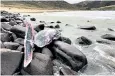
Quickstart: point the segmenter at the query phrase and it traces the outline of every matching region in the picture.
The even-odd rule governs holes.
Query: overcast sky
[[[84,0],[63,0],[66,1],[73,4],[73,3],[77,3],[82,1],[86,1]]]

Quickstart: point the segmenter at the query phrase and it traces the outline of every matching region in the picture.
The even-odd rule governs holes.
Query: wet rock
[[[18,69],[16,68],[19,68],[19,64],[20,65],[23,53],[19,52],[15,50],[5,49],[1,49],[0,52],[1,50],[0,54],[1,52],[1,74],[4,75],[12,75],[14,73],[16,73],[14,72]]]
[[[17,49],[18,51],[23,52],[24,52],[24,46],[20,45]]]
[[[31,65],[29,65],[20,72],[24,75],[26,74],[35,75],[53,75],[53,65],[51,60],[49,56],[45,54],[38,53],[34,53],[33,58],[30,64]]]
[[[61,37],[58,39],[66,43],[71,44],[72,43],[70,39],[65,37]]]
[[[82,29],[87,30],[96,30],[96,27],[94,26],[81,26],[78,28]]]
[[[4,29],[9,31],[10,29],[11,31],[12,26],[7,23],[1,23],[1,27]]]
[[[4,44],[0,41],[0,48],[5,48]]]
[[[34,18],[30,18],[31,21],[36,21],[36,19]]]
[[[4,14],[8,14],[8,12],[3,10],[1,11],[1,15]]]
[[[65,26],[72,26],[70,24],[66,24]]]
[[[57,21],[56,23],[61,23],[61,21]]]
[[[40,23],[45,23],[45,21],[40,21]]]
[[[14,33],[18,38],[24,38],[25,37],[26,27],[20,26],[13,26],[10,31]]]
[[[65,65],[62,63],[61,62],[61,61],[55,59],[54,61],[53,59],[53,63],[54,67],[53,66],[54,70],[54,74],[55,73],[59,72],[59,75],[76,75],[77,73],[71,69],[70,68],[69,66]],[[60,70],[60,68],[61,68],[61,69]]]
[[[87,38],[83,36],[82,36],[78,38],[77,38],[75,42],[76,44],[83,45],[91,45],[92,43],[92,41]]]
[[[44,26],[47,28],[54,28],[54,26],[52,25],[48,26]]]
[[[111,34],[104,34],[106,35],[102,35],[101,38],[110,40],[115,41],[115,36]]]
[[[16,20],[17,25],[18,24],[20,24],[24,21],[18,20]]]
[[[108,41],[104,40],[96,40],[96,42],[103,44],[112,44]]]
[[[51,22],[49,23],[53,23],[55,22]]]
[[[4,42],[4,44],[5,48],[13,50],[16,50],[19,46],[19,44],[18,43],[10,42]]]
[[[38,32],[41,30],[43,30],[45,26],[44,24],[40,24],[36,26],[34,26],[34,30]]]
[[[53,50],[54,48],[53,52],[55,53],[56,58],[60,60],[61,62],[67,65],[73,69],[74,71],[78,71],[82,68],[87,64],[87,60],[85,55],[79,50],[73,46],[63,42],[59,41],[55,41],[54,43]]]
[[[58,24],[54,27],[56,28],[60,28],[60,26]]]
[[[24,45],[24,39],[20,38],[17,38],[17,40],[16,38],[14,42],[21,44],[19,45]]]
[[[51,24],[49,27],[50,28],[54,28]]]
[[[0,40],[3,42],[8,42],[12,41],[12,36],[10,34],[6,33],[0,33]]]
[[[43,48],[42,51],[42,53],[47,55],[51,57],[52,58],[53,58],[53,54],[52,54],[51,50],[50,50],[47,48]]]
[[[109,28],[107,29],[110,31],[115,31],[113,29]]]
[[[1,22],[8,22],[10,21],[6,18],[1,18]]]
[[[8,23],[12,26],[17,25],[16,21],[12,21],[12,20]]]

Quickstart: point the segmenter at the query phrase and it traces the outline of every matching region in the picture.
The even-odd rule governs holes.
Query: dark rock
[[[24,45],[24,39],[20,38],[17,38],[14,42],[21,44],[19,45]]]
[[[110,31],[115,31],[113,29],[109,28],[107,29]]]
[[[90,22],[88,19],[87,22]]]
[[[12,36],[10,34],[6,33],[0,33],[0,40],[3,42],[8,42],[12,41]]]
[[[73,46],[63,42],[59,41],[55,41],[54,43],[53,50],[54,48],[53,52],[55,52],[56,58],[57,59],[58,59],[63,63],[67,65],[73,69],[74,71],[78,71],[82,68],[87,64],[87,60],[85,55],[79,50]]]
[[[53,65],[51,60],[49,56],[45,54],[38,53],[34,53],[33,58],[30,64],[31,65],[29,65],[25,68],[23,69],[21,73],[24,75],[26,74],[35,75],[53,75]]]
[[[2,21],[1,26],[2,28],[9,31],[10,29],[11,31],[12,26],[7,23],[3,23]]]
[[[47,48],[43,48],[42,51],[42,53],[47,55],[51,57],[52,58],[53,58],[53,54],[52,54],[51,50],[50,50]]]
[[[63,37],[61,37],[58,39],[66,43],[71,44],[71,40],[69,38]]]
[[[19,46],[19,44],[18,43],[10,42],[4,42],[4,44],[5,48],[13,50],[16,50]]]
[[[70,26],[70,24],[66,24],[65,26]]]
[[[54,27],[56,28],[60,28],[60,26],[58,24]]]
[[[52,25],[48,27],[50,28],[55,28],[52,26]]]
[[[36,19],[34,18],[30,18],[31,21],[36,21]]]
[[[115,36],[110,34],[106,34],[101,36],[103,39],[107,39],[110,40],[115,41]]]
[[[61,21],[57,21],[57,23],[61,23]]]
[[[16,23],[19,24],[23,22],[24,21],[18,20],[16,20]]]
[[[6,49],[2,49],[0,50],[1,52],[1,74],[4,75],[12,75],[14,73],[16,73],[14,72],[18,69],[16,68],[19,68],[19,64],[20,65],[23,53],[17,51],[17,52],[14,50]]]
[[[0,41],[0,48],[5,48],[4,44]]]
[[[96,27],[94,26],[80,26],[80,29],[89,30],[96,30]]]
[[[45,21],[40,21],[40,23],[45,23]]]
[[[12,26],[17,25],[16,21],[12,21],[12,20],[8,23]]]
[[[55,73],[57,73],[57,70],[60,74],[58,75],[76,75],[78,73],[76,72],[71,69],[70,68],[69,66],[65,65],[62,63],[61,62],[61,61],[55,59],[54,61],[53,59],[54,68],[53,66],[54,72]],[[63,67],[60,69],[58,68]]]
[[[44,24],[40,24],[36,26],[34,26],[34,30],[38,32],[41,30],[43,30],[45,26]]]
[[[53,23],[55,22],[51,22],[49,23]]]
[[[24,38],[25,37],[26,27],[20,26],[13,26],[10,31],[14,33],[18,38]]]
[[[1,18],[1,22],[8,22],[10,21],[6,18]]]
[[[18,51],[23,52],[24,52],[24,46],[20,45],[17,49]]]
[[[8,12],[3,10],[1,11],[1,15],[4,14],[8,14]]]
[[[87,38],[83,36],[82,36],[78,38],[77,38],[75,42],[76,44],[83,45],[91,45],[92,43],[92,41]]]
[[[96,40],[96,42],[103,44],[111,44],[111,43],[105,40]]]

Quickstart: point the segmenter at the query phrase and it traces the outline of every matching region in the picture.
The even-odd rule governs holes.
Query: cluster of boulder
[[[6,11],[1,11],[1,28],[0,26],[1,31],[0,35],[1,37],[0,41],[1,47],[1,74],[4,75],[51,75],[55,74],[68,75],[75,75],[77,72],[78,71],[87,64],[87,60],[84,54],[81,52],[76,48],[71,45],[71,40],[68,38],[62,37],[57,41],[54,42],[55,45],[52,45],[52,47],[46,48],[40,48],[36,46],[34,46],[34,49],[33,58],[30,64],[25,68],[23,67],[24,57],[24,41],[26,29],[24,22],[24,15],[22,18],[21,16],[18,12],[18,14],[10,13]],[[44,28],[44,24],[41,24],[39,25],[34,27],[34,31],[36,35],[37,31],[38,33],[40,28],[41,30]],[[31,21],[36,21],[36,19],[34,18],[30,18]],[[55,28],[60,28],[60,26],[58,25],[56,25]],[[59,21],[57,21],[57,23],[62,23]],[[30,16],[29,14],[28,16]],[[42,21],[40,22],[42,23]],[[53,51],[50,51],[51,50]]]

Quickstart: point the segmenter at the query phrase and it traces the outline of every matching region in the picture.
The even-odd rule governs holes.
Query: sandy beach
[[[10,7],[0,7],[0,10],[5,10],[9,12],[15,13],[19,12],[17,13],[37,13],[50,12],[63,12],[68,10],[46,10],[35,8],[22,8]]]

